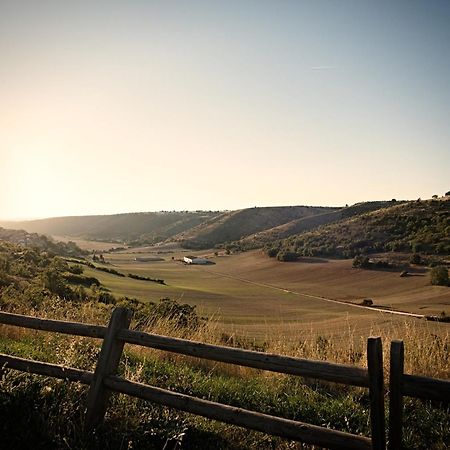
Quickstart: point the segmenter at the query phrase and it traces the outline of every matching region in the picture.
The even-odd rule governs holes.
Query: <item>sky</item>
[[[0,1],[0,219],[14,219],[159,210],[215,210],[278,205],[344,205],[366,200],[427,198],[450,190],[450,1],[267,1],[263,0],[191,1]]]

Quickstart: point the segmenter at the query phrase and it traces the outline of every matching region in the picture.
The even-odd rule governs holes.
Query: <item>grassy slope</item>
[[[174,237],[174,240],[183,242],[186,246],[202,248],[208,248],[221,243],[238,240],[246,236],[290,222],[293,220],[312,216],[326,212],[334,211],[338,208],[313,207],[299,206],[291,206],[287,207],[277,207],[251,208],[223,213],[222,215]]]
[[[0,417],[3,434],[0,442],[7,448],[96,448],[123,449],[125,441],[129,448],[142,449],[178,448],[191,449],[245,449],[249,448],[274,449],[306,449],[310,447],[237,427],[209,420],[125,396],[112,395],[105,423],[94,433],[84,433],[83,422],[87,388],[76,384],[6,370],[1,382]],[[368,394],[358,389],[345,389],[330,385],[306,383],[300,377],[268,375],[248,369],[242,374],[232,373],[220,364],[203,364],[183,358],[171,358],[146,352],[138,354],[128,349],[119,369],[122,376],[137,381],[210,400],[363,435],[369,435],[368,408]],[[92,370],[98,350],[89,340],[55,336],[43,339],[35,335],[22,335],[20,341],[6,337],[0,337],[0,351]],[[449,435],[449,417],[445,408],[434,408],[429,404],[405,399],[404,430],[406,448],[442,450]]]
[[[324,225],[357,215],[380,209],[392,204],[393,202],[381,201],[368,202],[360,203],[336,210],[326,211],[310,216],[297,218],[291,221],[246,237],[240,241],[245,247],[259,248],[274,240],[281,239],[313,229],[319,226]]]
[[[390,250],[417,251],[446,254],[450,253],[450,198],[446,199],[408,202],[395,205],[364,214],[360,214],[341,221],[320,227],[315,230],[299,234],[282,240],[280,244],[282,248],[293,250],[303,255],[342,256],[352,256],[359,253],[377,252]]]
[[[20,222],[13,222],[6,224],[11,228],[22,228],[28,231],[53,235],[59,235],[81,237],[92,239],[127,241],[138,239],[144,239],[149,241],[165,239],[184,230],[191,228],[217,215],[217,212],[151,212],[147,213],[136,213],[109,215],[89,216],[62,217]]]

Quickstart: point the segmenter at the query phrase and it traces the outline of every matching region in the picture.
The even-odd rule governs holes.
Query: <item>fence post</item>
[[[369,377],[370,414],[371,422],[371,432],[372,446],[373,450],[385,450],[386,446],[385,429],[384,393],[383,366],[383,361],[382,342],[380,337],[369,337],[367,345],[367,357]]]
[[[389,450],[398,450],[402,448],[402,425],[403,403],[403,395],[402,390],[404,367],[404,345],[402,340],[395,340],[391,342],[390,353],[390,373],[389,406],[389,435],[388,446]]]
[[[107,375],[115,375],[117,370],[124,346],[124,342],[117,339],[117,336],[120,331],[128,328],[131,321],[132,311],[125,308],[116,308],[113,312],[103,342],[88,394],[85,424],[87,430],[92,429],[103,421],[111,392],[104,387],[103,380]]]

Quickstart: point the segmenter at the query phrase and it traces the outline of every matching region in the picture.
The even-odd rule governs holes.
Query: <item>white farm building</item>
[[[209,264],[209,261],[205,258],[201,258],[193,256],[185,256],[183,259],[183,261],[187,264],[194,264],[198,265]]]

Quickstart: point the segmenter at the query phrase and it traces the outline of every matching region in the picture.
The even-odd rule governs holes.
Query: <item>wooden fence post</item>
[[[128,328],[131,321],[132,311],[125,308],[116,308],[113,312],[107,329],[97,363],[92,382],[91,382],[88,394],[85,424],[87,430],[92,429],[103,421],[106,411],[111,391],[105,388],[102,380],[107,376],[116,374],[124,346],[124,341],[118,340],[117,336],[120,331]]]
[[[389,435],[388,446],[389,450],[400,450],[402,447],[402,425],[403,403],[403,394],[402,390],[403,386],[404,362],[404,345],[402,340],[395,340],[391,342],[390,355],[390,366],[389,413]]]
[[[386,446],[385,429],[384,391],[382,342],[380,337],[369,337],[367,345],[367,357],[369,377],[370,414],[371,422],[371,430],[372,446],[373,450],[385,450]]]

